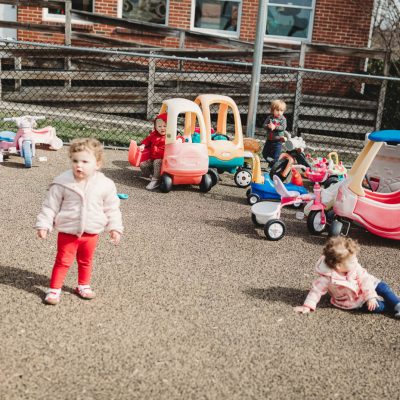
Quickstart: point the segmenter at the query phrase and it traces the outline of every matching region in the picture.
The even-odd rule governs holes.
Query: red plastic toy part
[[[150,159],[150,149],[144,149],[142,152],[139,148],[136,142],[137,141],[132,140],[129,147],[128,154],[128,160],[131,165],[137,167],[143,162],[149,159]]]

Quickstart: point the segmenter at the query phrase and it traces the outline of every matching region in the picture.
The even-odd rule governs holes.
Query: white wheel
[[[252,180],[252,173],[247,170],[243,169],[236,172],[236,174],[234,176],[234,180],[236,184],[238,187],[245,188],[249,186]]]
[[[56,150],[60,150],[63,146],[63,141],[59,138],[57,137],[53,139],[50,144],[50,149]]]
[[[276,241],[282,239],[285,234],[286,229],[285,224],[281,221],[277,219],[270,219],[266,224],[264,228],[264,232],[267,238],[272,241]]]
[[[307,226],[310,233],[315,235],[319,235],[324,231],[326,227],[326,222],[324,225],[321,221],[322,216],[322,212],[318,210],[314,210],[309,213],[309,214],[307,218]]]
[[[260,197],[258,195],[254,194],[253,194],[248,197],[248,202],[250,205],[254,205],[255,204],[259,201],[260,201]]]

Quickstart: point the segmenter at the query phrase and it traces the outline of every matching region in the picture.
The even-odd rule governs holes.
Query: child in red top
[[[160,183],[161,167],[165,149],[165,140],[167,120],[167,113],[161,113],[154,120],[154,129],[140,144],[139,148],[142,152],[146,148],[150,148],[150,158],[139,165],[142,172],[143,176],[148,176],[152,175],[152,179],[145,189],[152,190],[158,187]]]

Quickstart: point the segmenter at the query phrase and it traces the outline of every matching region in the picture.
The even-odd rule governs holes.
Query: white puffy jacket
[[[108,231],[114,230],[122,233],[123,229],[121,213],[119,207],[120,203],[114,182],[102,173],[97,171],[93,176],[89,178],[85,187],[81,187],[75,180],[73,175],[72,170],[68,170],[54,179],[49,188],[49,190],[37,219],[35,229],[45,229],[50,232],[54,227],[57,231],[80,236],[84,233],[96,234],[100,233],[105,229]]]

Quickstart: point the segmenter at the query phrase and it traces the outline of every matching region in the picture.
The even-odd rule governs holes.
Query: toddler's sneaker
[[[46,304],[53,305],[57,305],[60,301],[61,289],[57,289],[49,288],[47,291],[47,292],[46,296],[44,300]]]
[[[395,312],[394,316],[395,318],[399,318],[400,320],[400,303],[398,303],[394,308]]]
[[[156,188],[160,185],[159,180],[157,179],[152,178],[152,179],[148,185],[146,187],[147,190],[152,190]]]
[[[88,300],[94,299],[96,296],[95,292],[93,291],[89,285],[78,285],[78,286],[75,290],[76,294],[83,299]]]

